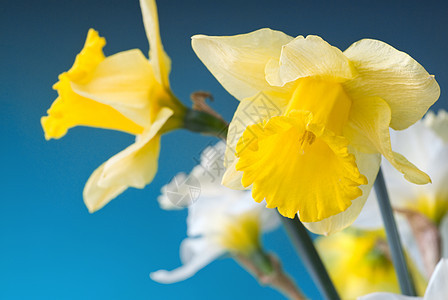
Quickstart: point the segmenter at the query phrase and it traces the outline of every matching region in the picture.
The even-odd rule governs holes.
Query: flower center
[[[332,131],[337,135],[341,135],[342,130],[348,119],[349,114],[352,102],[344,90],[340,83],[331,82],[309,77],[298,79],[296,87],[286,110],[284,114],[286,115],[293,110],[302,110],[311,112],[313,115],[313,123],[322,124],[326,128]],[[311,143],[315,140],[306,133],[304,141]]]
[[[241,254],[249,254],[260,248],[260,224],[257,216],[250,213],[248,213],[228,219],[222,229],[218,242],[226,249],[230,252]]]
[[[437,225],[439,225],[445,215],[448,211],[448,202],[444,198],[440,197],[431,197],[427,195],[421,195],[416,199],[411,200],[413,201],[408,201],[408,208],[415,211],[422,213],[424,215]]]
[[[299,140],[300,146],[300,152],[302,155],[305,154],[305,151],[308,146],[311,146],[314,142],[316,138],[315,134],[309,131],[305,130],[302,136]]]

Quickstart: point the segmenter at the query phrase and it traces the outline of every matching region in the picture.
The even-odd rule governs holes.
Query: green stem
[[[225,139],[227,135],[228,125],[225,121],[210,114],[206,112],[191,109],[187,109],[183,121],[184,121],[183,128],[195,132],[201,133],[207,135],[215,136],[221,139]]]
[[[318,253],[317,252],[312,240],[306,229],[296,215],[294,219],[282,217],[281,218],[288,235],[311,276],[319,289],[325,298],[331,300],[336,300],[340,299],[338,294]]]
[[[416,296],[415,287],[408,268],[405,258],[399,235],[388,194],[381,168],[380,167],[374,186],[378,201],[386,232],[388,242],[390,247],[393,264],[397,274],[400,287],[403,294],[409,296]]]

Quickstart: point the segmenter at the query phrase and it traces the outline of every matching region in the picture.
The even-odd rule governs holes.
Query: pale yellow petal
[[[104,187],[99,187],[98,182],[103,172],[105,163],[104,163],[95,170],[89,178],[85,186],[83,194],[84,202],[90,213],[92,213],[100,209],[127,189],[127,185],[116,185]]]
[[[354,99],[366,97],[379,97],[385,100],[390,107],[392,115],[390,125],[393,129],[400,130],[404,129],[415,123],[417,120],[421,119],[428,109],[439,97],[440,93],[440,89],[434,77],[429,74],[419,63],[406,53],[399,51],[387,44],[377,40],[365,39],[355,43],[347,49],[344,53],[353,64],[358,73],[358,77],[354,80],[344,84],[346,90],[350,95]]]
[[[157,169],[157,161],[160,144],[160,136],[159,131],[173,113],[169,108],[163,108],[159,113],[157,119],[146,132],[139,136],[134,144],[111,158],[105,164],[104,171],[99,183],[101,185],[109,185],[117,183],[125,183],[133,187],[142,188],[151,181],[154,176]]]
[[[197,35],[192,37],[192,45],[193,49],[199,58],[228,92],[240,100],[248,97],[252,97],[260,91],[268,90],[272,88],[265,79],[265,66],[269,60],[280,56],[281,47],[291,41],[293,38],[281,32],[265,28],[247,34],[243,34],[232,36],[213,36]]]
[[[274,116],[277,116],[282,114],[286,107],[288,97],[282,94],[271,92],[267,92],[263,93],[259,93],[253,97],[241,101],[229,126],[226,143],[227,144],[224,164],[227,170],[226,171],[223,178],[222,184],[230,188],[237,189],[244,189],[241,184],[241,172],[236,171],[235,166],[237,161],[236,152],[236,146],[238,141],[248,126],[262,122]]]
[[[140,0],[140,4],[142,12],[143,20],[147,37],[149,42],[150,48],[149,56],[150,58],[150,62],[153,68],[155,75],[158,80],[165,88],[169,88],[169,75],[171,67],[171,63],[170,59],[164,50],[161,39],[160,34],[158,16],[157,12],[157,8],[155,0]]]
[[[406,159],[403,155],[392,151],[390,139],[389,127],[391,119],[391,111],[389,106],[383,99],[376,97],[357,99],[353,102],[348,125],[344,131],[344,135],[348,137],[353,145],[362,145],[367,148],[375,149],[383,155],[397,170],[401,172],[408,181],[418,184],[425,184],[431,181],[428,175],[420,170]]]
[[[138,137],[135,143],[111,158],[97,170],[102,170],[94,173],[88,181],[84,190],[84,200],[86,204],[88,203],[89,210],[92,212],[102,207],[129,187],[142,188],[151,182],[155,175],[157,170],[160,145],[160,136],[159,131],[173,113],[169,108],[163,108],[159,113],[156,120],[148,130]]]
[[[236,170],[236,164],[238,163],[238,159],[235,157],[232,163],[227,167],[222,179],[221,184],[226,187],[236,190],[242,190],[247,189],[242,185],[241,181],[243,174],[243,172],[239,171]]]
[[[147,127],[149,120],[150,101],[158,101],[151,96],[155,89],[161,89],[160,85],[155,79],[151,66],[140,50],[135,49],[133,50],[125,51],[108,57],[98,65],[96,69],[92,72],[91,79],[87,82],[82,84],[75,82],[71,83],[74,92],[82,96],[110,106],[112,107],[139,125]]]
[[[305,38],[300,36],[283,46],[280,58],[278,64],[278,68],[273,67],[274,61],[270,61],[266,69],[266,74],[267,78],[271,78],[271,84],[275,84],[281,86],[289,82],[294,81],[299,78],[315,76],[332,81],[342,82],[355,77],[356,72],[349,61],[338,48],[332,46],[319,37],[310,35]]]
[[[351,225],[356,219],[360,213],[367,199],[377,175],[380,166],[381,160],[380,154],[368,154],[358,151],[352,147],[350,147],[350,152],[355,156],[357,165],[360,173],[366,176],[368,183],[365,185],[361,185],[360,188],[362,191],[362,196],[352,200],[352,205],[345,211],[325,219],[319,222],[304,223],[304,226],[313,233],[325,235],[329,235],[340,231]]]

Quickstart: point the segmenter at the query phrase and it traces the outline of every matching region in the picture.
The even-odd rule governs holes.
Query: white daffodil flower
[[[272,230],[278,226],[279,219],[275,211],[267,209],[264,204],[260,204],[253,201],[250,191],[240,191],[227,188],[220,184],[224,170],[221,170],[223,157],[225,150],[225,144],[221,142],[214,146],[205,149],[201,157],[201,164],[195,167],[189,175],[183,174],[177,175],[174,180],[162,189],[162,194],[158,199],[162,207],[168,209],[179,208],[179,205],[188,204],[187,231],[187,237],[180,245],[180,255],[183,266],[171,271],[161,270],[151,273],[149,277],[158,282],[167,284],[184,280],[192,276],[198,271],[216,259],[225,254],[249,256],[261,249],[260,240],[261,233]],[[182,194],[187,191],[190,196],[183,199]],[[197,198],[197,190],[199,182],[200,193]]]

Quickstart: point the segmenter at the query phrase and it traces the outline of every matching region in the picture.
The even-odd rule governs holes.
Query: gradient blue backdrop
[[[68,68],[83,45],[89,27],[97,29],[108,41],[105,51],[107,55],[133,48],[140,48],[146,53],[148,48],[137,0],[91,1],[87,0],[23,1],[2,0],[0,10],[1,149],[0,254],[0,299],[247,299],[277,299],[282,297],[271,289],[259,287],[255,280],[230,259],[216,261],[187,281],[167,286],[152,282],[148,276],[149,272],[162,268],[176,268],[179,264],[178,247],[185,234],[185,211],[167,212],[160,210],[156,201],[160,188],[178,172],[191,170],[199,154],[213,139],[181,131],[164,135],[158,174],[152,184],[143,190],[130,189],[94,215],[89,214],[82,201],[82,190],[86,180],[96,167],[132,142],[132,137],[122,133],[82,127],[73,129],[61,140],[45,142],[39,120],[57,95],[50,87],[57,81],[57,75]],[[444,91],[448,86],[448,13],[447,6],[443,2],[421,1],[297,1],[290,0],[174,1],[160,0],[158,4],[162,39],[166,50],[172,59],[171,81],[174,92],[188,105],[190,92],[207,89],[215,95],[214,107],[229,121],[238,103],[217,82],[195,56],[190,47],[190,37],[195,34],[226,35],[244,33],[264,27],[281,30],[291,35],[317,34],[343,50],[353,42],[365,37],[380,39],[410,54],[435,75],[442,89],[442,95],[435,108],[448,108]],[[278,253],[286,267],[310,298],[319,299],[319,295],[288,242],[283,229],[265,236],[265,247]]]

